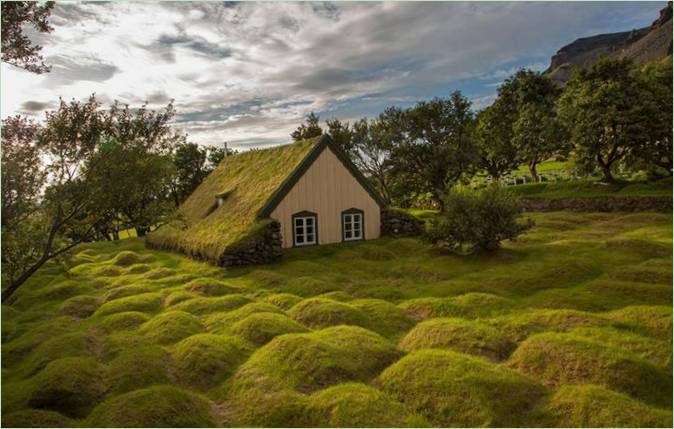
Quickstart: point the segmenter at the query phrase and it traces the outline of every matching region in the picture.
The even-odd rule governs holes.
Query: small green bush
[[[504,188],[494,184],[475,194],[450,190],[444,197],[444,211],[431,221],[425,235],[426,240],[441,247],[459,251],[466,249],[470,251],[481,250],[492,251],[497,249],[504,240],[515,240],[520,234],[529,229],[532,225],[531,221],[523,224],[516,221],[522,210],[515,196]]]
[[[449,427],[474,427],[491,426],[508,427],[527,426],[539,399],[545,395],[545,389],[540,385],[518,373],[483,359],[447,350],[437,350],[429,349],[411,353],[389,367],[380,375],[379,380],[384,390],[416,412],[426,417],[434,425]]]
[[[401,349],[409,352],[427,348],[445,348],[468,354],[483,356],[496,361],[506,359],[515,348],[515,344],[507,339],[496,329],[482,323],[456,318],[451,319],[432,319],[419,323],[402,339],[399,345]]]
[[[172,350],[172,355],[174,360],[176,376],[180,382],[191,387],[204,390],[216,386],[229,377],[248,356],[252,351],[252,347],[244,341],[237,337],[208,334],[198,334],[185,339],[175,345]]]
[[[211,410],[211,404],[203,397],[175,387],[159,385],[112,397],[95,408],[84,422],[86,426],[93,427],[216,427],[216,422]]]
[[[60,359],[52,362],[34,378],[35,387],[30,396],[28,403],[29,407],[57,411],[67,416],[79,418],[86,416],[91,408],[103,399],[107,388],[104,377],[105,368],[101,366],[93,359],[73,357]]]
[[[242,320],[232,325],[231,330],[234,333],[257,345],[263,345],[270,341],[275,337],[282,334],[307,332],[309,330],[284,314],[270,313],[253,313]]]
[[[190,336],[205,331],[205,328],[199,318],[189,313],[182,311],[167,311],[156,316],[141,326],[139,331],[153,342],[160,344],[168,344],[173,343]]]

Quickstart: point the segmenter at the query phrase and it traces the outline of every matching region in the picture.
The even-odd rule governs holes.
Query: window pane
[[[304,237],[302,235],[298,235],[297,237],[296,235],[296,243],[300,244],[304,242]]]
[[[312,234],[308,234],[307,237],[307,242],[309,243],[313,243],[314,241],[314,235]]]
[[[301,218],[296,218],[295,221],[295,226],[301,226],[303,221],[303,219]]]
[[[306,227],[306,231],[309,235],[309,233],[313,233],[313,226],[309,225]]]
[[[305,221],[307,226],[315,224],[314,223],[314,218],[312,217],[309,217],[305,218]]]
[[[345,231],[345,238],[348,239],[352,238],[352,235],[351,231]]]
[[[304,234],[304,228],[302,227],[297,227],[296,230],[296,234],[300,235]]]

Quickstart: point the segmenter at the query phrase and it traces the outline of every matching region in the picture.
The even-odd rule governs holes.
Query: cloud
[[[42,112],[49,109],[55,108],[57,103],[53,102],[25,101],[27,102],[22,103],[19,111],[25,114],[30,114],[38,112]]]
[[[242,148],[287,142],[292,131],[312,109],[324,118],[335,117],[346,119],[375,115],[391,104],[409,106],[418,100],[447,95],[458,88],[472,100],[477,110],[493,101],[498,84],[523,65],[542,71],[557,49],[579,37],[628,29],[650,24],[665,3],[480,2],[476,3],[338,2],[159,2],[57,3],[51,20],[56,30],[48,35],[34,34],[54,71],[39,76],[2,64],[2,114],[21,112],[40,116],[38,106],[46,108],[60,97],[82,99],[95,92],[101,99],[160,106],[174,98],[178,115],[174,124],[190,134],[190,139],[200,143],[228,142]]]

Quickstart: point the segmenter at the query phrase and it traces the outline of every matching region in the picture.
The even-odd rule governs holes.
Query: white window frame
[[[293,224],[293,245],[297,247],[303,246],[316,245],[318,241],[317,238],[317,216],[313,214],[301,214],[293,216],[292,220]],[[298,237],[302,238],[301,242],[298,241]],[[309,236],[312,236],[312,240],[308,240]],[[312,225],[307,225],[309,220]],[[310,226],[311,231],[307,231]],[[301,231],[297,230],[301,227]]]
[[[358,241],[364,239],[364,227],[363,223],[364,219],[364,215],[362,211],[351,211],[342,213],[342,229],[343,241]],[[350,237],[347,237],[347,232],[350,233]],[[357,236],[355,233],[358,232]]]

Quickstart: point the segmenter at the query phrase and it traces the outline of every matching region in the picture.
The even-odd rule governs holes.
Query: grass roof
[[[201,259],[217,262],[226,250],[244,242],[267,225],[271,220],[258,218],[259,211],[283,182],[308,154],[319,141],[319,137],[283,146],[259,150],[253,150],[225,158],[219,165],[178,209],[181,221],[163,226],[148,236],[147,241],[151,246],[179,251]],[[218,208],[218,197],[225,197]]]

